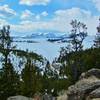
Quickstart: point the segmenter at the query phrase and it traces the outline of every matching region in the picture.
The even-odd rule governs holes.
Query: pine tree
[[[81,70],[79,69],[83,69],[79,67],[80,63],[81,63],[80,59],[81,55],[79,55],[79,51],[80,53],[83,49],[83,42],[87,35],[87,26],[83,23],[79,21],[75,20],[72,20],[70,24],[71,24],[72,28],[71,33],[69,36],[68,40],[68,44],[66,48],[64,48],[61,50],[59,59],[61,62],[63,66],[63,69],[62,67],[61,72],[65,73],[63,74],[67,73],[66,74],[71,81],[75,82],[77,80]],[[65,71],[62,71],[63,70]]]
[[[21,75],[22,73],[22,91],[23,95],[30,97],[33,97],[36,92],[40,92],[42,88],[41,78],[41,74],[39,69],[34,63],[33,65],[32,59],[28,58],[27,59],[27,63],[26,63],[24,68],[23,69]]]
[[[3,27],[0,31],[0,53],[2,53],[3,57],[3,63],[6,65],[10,54],[14,52],[12,51],[15,47],[14,45],[13,47],[12,41],[13,41],[11,37],[10,36],[10,26],[9,25],[7,26],[3,26]]]
[[[2,63],[1,73],[0,76],[1,74],[0,79],[0,90],[1,90],[0,94],[0,98],[2,98],[2,100],[6,100],[9,96],[15,95],[17,94],[19,90],[18,91],[19,87],[18,89],[19,83],[19,78],[18,74],[15,70],[12,63],[11,64],[10,55],[11,54],[13,53],[14,46],[12,46],[12,38],[10,36],[10,26],[4,26],[0,31],[0,51],[2,60],[1,64]]]
[[[69,35],[70,42],[74,51],[76,52],[82,50],[83,46],[83,44],[82,44],[84,40],[87,35],[87,28],[85,24],[77,21],[78,20],[72,20],[70,24],[71,24],[72,28],[70,36]]]
[[[0,79],[0,91],[2,91],[0,94],[0,98],[2,98],[2,100],[6,100],[9,96],[14,96],[18,94],[19,92],[19,83],[20,85],[19,81],[19,77],[18,73],[14,70],[13,66],[10,61],[10,59],[7,64],[5,65],[7,66],[3,66],[2,71],[2,73]]]

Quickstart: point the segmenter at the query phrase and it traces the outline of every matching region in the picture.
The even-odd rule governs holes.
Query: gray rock
[[[18,95],[20,96],[13,96],[8,98],[7,100],[32,100],[34,99],[30,98],[24,96]]]
[[[100,70],[98,69],[92,69],[87,72],[81,75],[81,77],[79,81],[75,83],[77,84],[74,85],[69,87],[67,92],[68,100],[92,100],[88,98],[100,98]]]
[[[100,88],[97,89],[93,91],[89,94],[89,98],[100,98]]]
[[[91,76],[96,76],[94,77],[100,78],[100,69],[96,69],[94,68],[88,71],[89,72],[83,73],[81,74],[80,79],[87,78]]]

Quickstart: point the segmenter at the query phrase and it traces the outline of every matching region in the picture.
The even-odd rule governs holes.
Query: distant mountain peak
[[[25,37],[34,38],[58,38],[63,37],[68,35],[65,33],[59,33],[47,32],[41,33],[43,32],[36,32],[38,33],[33,33],[30,35],[29,35]]]

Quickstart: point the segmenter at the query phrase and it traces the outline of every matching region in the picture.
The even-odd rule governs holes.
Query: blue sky
[[[34,32],[52,32],[69,33],[71,29],[70,22],[72,19],[76,19],[81,21],[85,23],[86,24],[88,28],[88,32],[90,35],[94,35],[96,32],[96,28],[98,24],[98,19],[100,15],[100,0],[0,0],[0,26],[8,24],[11,26],[11,34],[14,35],[26,35],[31,34]]]

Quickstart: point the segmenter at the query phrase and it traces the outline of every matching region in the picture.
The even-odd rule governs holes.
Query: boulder
[[[23,96],[20,95],[16,96],[12,96],[7,99],[8,100],[32,100],[34,99]]]
[[[100,99],[100,88],[97,88],[97,89],[91,92],[88,97],[89,99],[98,98]]]
[[[80,79],[87,78],[91,76],[96,76],[94,77],[100,78],[100,69],[96,69],[94,68],[86,72],[81,74]]]
[[[68,96],[67,100],[95,100],[96,97],[96,99],[99,98],[99,100],[100,100],[100,69],[92,69],[87,72],[82,74],[79,81],[77,82],[76,83],[76,84],[69,87],[67,92],[67,96]]]

